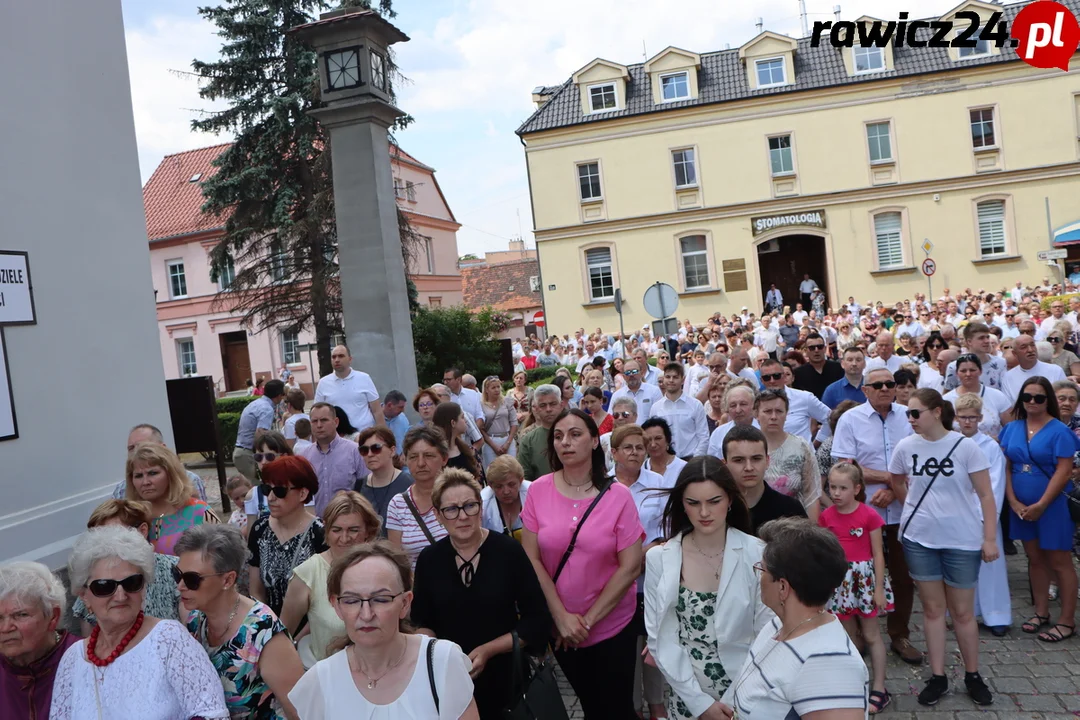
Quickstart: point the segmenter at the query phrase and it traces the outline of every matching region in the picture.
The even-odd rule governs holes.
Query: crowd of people
[[[893,306],[848,304],[827,313],[819,290],[809,311],[784,307],[772,288],[766,314],[715,315],[697,329],[688,321],[671,337],[596,333],[515,342],[516,370],[506,393],[498,376],[478,380],[454,367],[411,399],[415,423],[403,411],[410,400],[397,390],[381,395],[342,345],[332,350],[333,373],[318,382],[313,403],[286,378],[262,382],[240,419],[228,494],[237,510],[220,518],[199,475],[187,471],[153,424],[129,432],[124,481],[92,514],[70,557],[67,578],[76,601],[68,614],[66,589],[48,568],[28,561],[0,566],[0,717],[173,719],[502,718],[521,702],[526,654],[558,663],[587,718],[706,718],[862,717],[883,711],[893,700],[884,672],[888,653],[930,669],[918,703],[934,706],[947,691],[947,615],[961,652],[966,692],[978,707],[994,702],[979,668],[979,618],[994,636],[1006,636],[1013,621],[1004,557],[1023,543],[1035,612],[1019,628],[1048,644],[1073,638],[1078,594],[1069,490],[1080,474],[1079,295],[1061,301],[1058,287],[917,297]],[[917,592],[925,614],[925,653],[911,642],[911,612]],[[552,381],[531,388],[524,367],[557,367]]]

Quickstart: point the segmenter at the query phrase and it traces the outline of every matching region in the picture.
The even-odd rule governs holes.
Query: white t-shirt
[[[305,413],[298,413],[288,417],[284,423],[283,430],[283,434],[286,439],[297,439],[295,428],[296,422],[301,419],[306,419],[310,421],[309,415]]]
[[[370,376],[366,373],[354,369],[344,378],[339,378],[333,373],[320,379],[315,393],[315,402],[325,402],[343,409],[358,432],[374,425],[374,418],[368,404],[379,400],[379,394]]]
[[[1025,370],[1018,365],[1005,373],[1002,390],[1011,403],[1015,403],[1027,379],[1037,376],[1043,376],[1052,383],[1066,379],[1064,371],[1056,365],[1049,363],[1039,361],[1029,370]]]
[[[749,656],[723,697],[723,701],[735,708],[735,717],[756,720],[784,720],[823,710],[867,707],[869,676],[866,664],[838,620],[831,621],[805,634],[784,642],[774,639],[782,624],[774,617],[761,631],[751,646]]]
[[[978,395],[983,403],[983,418],[979,425],[979,431],[995,439],[997,438],[1002,426],[1000,417],[1002,413],[1012,410],[1013,404],[1001,391],[983,385]],[[957,389],[943,395],[944,399],[954,404],[959,396]]]
[[[902,536],[927,548],[980,551],[983,539],[983,520],[981,506],[970,479],[971,473],[989,469],[990,463],[976,442],[955,432],[950,432],[938,441],[931,442],[916,434],[904,438],[895,447],[889,465],[890,473],[908,476],[909,487],[901,518],[900,528],[907,527]],[[915,506],[930,487],[929,492],[909,524]],[[935,474],[938,478],[929,486]]]

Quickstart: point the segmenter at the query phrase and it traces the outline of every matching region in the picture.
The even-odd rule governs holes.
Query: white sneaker
[[[1059,592],[1057,584],[1051,582],[1049,589],[1049,600],[1053,601],[1058,599]]]

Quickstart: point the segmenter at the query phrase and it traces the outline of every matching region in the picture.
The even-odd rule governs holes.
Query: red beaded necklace
[[[111,664],[127,647],[140,630],[144,620],[144,614],[141,610],[134,623],[109,656],[103,659],[98,657],[96,653],[96,647],[100,631],[100,624],[95,626],[88,640],[87,653],[88,660],[97,667],[105,667]]]

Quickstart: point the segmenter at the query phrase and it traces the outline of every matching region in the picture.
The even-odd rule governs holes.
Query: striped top
[[[416,562],[420,552],[431,544],[406,503],[404,495],[409,494],[415,506],[415,500],[411,495],[411,489],[394,496],[388,505],[385,526],[388,531],[402,531],[402,548],[408,556],[412,567],[415,571]],[[446,529],[438,522],[434,507],[423,514],[422,518],[434,540],[438,541],[448,535]]]
[[[811,712],[833,709],[859,708],[866,711],[869,677],[866,664],[838,620],[834,620],[789,641],[779,643],[774,639],[781,626],[780,620],[774,618],[761,631],[751,647],[749,657],[725,696],[725,701],[733,706],[737,720],[792,720]]]

